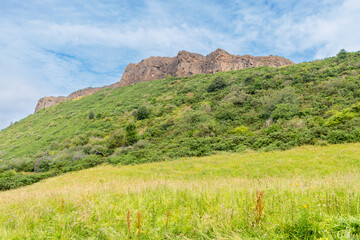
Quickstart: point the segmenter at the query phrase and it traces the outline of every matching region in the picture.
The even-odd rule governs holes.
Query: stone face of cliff
[[[137,64],[129,64],[126,68],[120,82],[124,86],[139,82],[151,81],[151,80],[164,78],[169,75],[176,77],[186,77],[201,73],[205,74],[223,71],[228,71],[241,69],[251,67],[265,66],[278,67],[294,64],[292,61],[281,57],[274,56],[260,57],[256,57],[248,55],[240,56],[232,55],[222,49],[218,49],[206,56],[201,55],[184,51],[180,51],[176,57],[168,58],[170,57],[151,57],[142,61]]]
[[[35,110],[35,112],[39,111],[41,109],[56,105],[57,104],[61,102],[63,102],[69,99],[73,99],[80,98],[86,96],[91,95],[103,89],[104,89],[104,87],[98,88],[93,88],[89,87],[89,88],[82,89],[74,92],[69,95],[70,96],[64,97],[66,96],[52,97],[45,97],[40,99],[37,104]]]
[[[39,111],[41,109],[49,107],[57,104],[66,100],[67,98],[63,96],[58,96],[60,97],[44,97],[38,100],[38,102],[35,109],[35,112]]]
[[[248,55],[241,56],[237,55],[232,55],[222,49],[218,49],[205,56],[198,54],[185,51],[181,51],[174,57],[151,57],[143,60],[137,64],[131,63],[126,67],[120,82],[107,86],[99,88],[88,88],[76,91],[67,97],[45,97],[40,99],[36,107],[35,112],[43,108],[49,107],[69,99],[77,98],[93,94],[105,88],[113,88],[130,85],[135,83],[148,81],[165,78],[170,75],[174,77],[186,77],[201,73],[204,74],[214,73],[222,71],[228,71],[241,69],[251,67],[265,66],[278,67],[295,64],[288,59],[276,56],[255,57]]]

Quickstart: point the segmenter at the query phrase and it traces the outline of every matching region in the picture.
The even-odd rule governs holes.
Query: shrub
[[[90,120],[94,119],[95,115],[93,111],[90,111],[88,116]]]
[[[110,149],[103,145],[94,145],[89,152],[91,154],[103,156],[107,156],[112,154],[113,152],[114,151]]]
[[[233,131],[232,129],[231,133],[242,135],[248,133],[249,131],[248,127],[244,126],[240,126],[236,127]]]
[[[35,183],[45,178],[46,178],[50,177],[55,175],[52,172],[42,173],[22,174],[16,173],[13,171],[9,171],[0,175],[0,191],[8,190],[24,186]]]
[[[81,134],[79,135],[73,139],[72,139],[71,143],[75,146],[82,146],[86,145],[89,141],[89,136],[85,134]]]
[[[214,92],[222,89],[226,87],[227,85],[227,84],[223,78],[218,76],[219,77],[214,78],[214,79],[210,84],[207,89],[208,92]]]
[[[334,144],[337,143],[342,143],[350,139],[349,134],[342,130],[332,130],[334,131],[330,131],[327,137],[327,138],[329,142]]]
[[[150,113],[146,106],[143,106],[139,108],[136,113],[136,119],[139,120],[147,119],[149,117]]]
[[[34,163],[34,171],[37,172],[45,172],[49,170],[50,168],[50,161],[49,157],[45,156],[43,156],[41,157],[36,159]]]
[[[138,141],[138,135],[137,133],[135,124],[131,123],[130,123],[126,126],[125,131],[126,129],[126,141],[125,141],[127,145],[132,145]]]
[[[125,145],[125,135],[123,131],[121,130],[115,130],[107,139],[107,144],[109,148],[115,148],[120,147]]]
[[[347,54],[346,50],[345,49],[341,49],[339,53],[337,55],[338,60],[342,60],[341,61],[346,59],[348,55]]]
[[[253,85],[251,86],[250,93],[253,94],[258,90],[261,90],[263,88],[262,81],[260,79],[256,79]]]
[[[272,116],[275,120],[278,119],[282,118],[288,120],[292,118],[294,116],[298,114],[298,106],[295,104],[286,103],[284,104],[278,104],[272,114]]]

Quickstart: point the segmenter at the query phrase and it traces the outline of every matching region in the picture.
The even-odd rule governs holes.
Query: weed
[[[261,222],[264,216],[264,211],[263,213],[264,205],[264,192],[262,191],[256,191],[256,196],[255,207],[254,212],[255,210],[255,220],[257,225],[261,228]]]
[[[127,224],[128,238],[129,239],[131,239],[131,218],[130,220],[131,214],[129,207],[126,215]]]

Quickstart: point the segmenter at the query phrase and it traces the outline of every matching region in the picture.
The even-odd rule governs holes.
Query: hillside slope
[[[279,68],[263,67],[204,75],[199,74],[192,77],[180,78],[169,77],[162,80],[155,80],[115,89],[106,89],[87,97],[69,100],[63,103],[42,110],[14,124],[0,133],[0,189],[5,190],[32,183],[47,177],[94,166],[105,161],[116,164],[131,164],[174,159],[182,157],[209,155],[221,151],[237,152],[247,149],[262,150],[286,149],[296,146],[307,144],[325,145],[329,143],[355,142],[360,140],[360,52],[352,53],[340,52],[337,57]]]
[[[122,87],[141,82],[145,82],[164,78],[168,76],[177,77],[188,77],[198,74],[217,73],[215,72],[236,70],[245,68],[263,66],[279,67],[289,65],[293,65],[294,63],[288,59],[277,56],[268,56],[256,57],[249,55],[242,56],[230,54],[222,49],[218,49],[205,56],[198,54],[185,51],[181,51],[174,57],[150,57],[141,61],[136,64],[132,63],[127,66],[120,81],[107,86],[96,88],[87,88],[79,90],[66,97],[44,97],[39,100],[35,109],[35,113],[41,109],[52,106],[64,101],[86,96],[91,95],[106,88],[113,88]]]
[[[350,144],[329,145],[325,147],[313,146],[299,147],[291,150],[262,153],[228,153],[212,156],[130,166],[113,167],[108,165],[68,174],[19,189],[0,193],[0,239],[47,239],[51,238],[72,239],[126,239],[130,236],[134,239],[321,239],[358,239],[360,235],[360,190],[360,143]]]

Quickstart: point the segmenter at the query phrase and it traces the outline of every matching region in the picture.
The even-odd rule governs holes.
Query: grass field
[[[105,165],[48,179],[30,186],[0,193],[0,239],[242,239],[360,239],[360,143],[339,145],[319,146],[305,146],[286,151],[234,153],[227,153],[206,157],[182,159],[172,161],[130,166],[121,166],[117,167]]]

